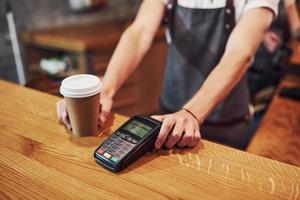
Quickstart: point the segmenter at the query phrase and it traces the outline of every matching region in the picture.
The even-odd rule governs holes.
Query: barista
[[[111,59],[104,77],[100,100],[101,106],[100,120],[103,124],[109,115],[113,102],[113,97],[124,82],[137,67],[143,57],[149,49],[163,18],[166,4],[173,4],[173,15],[170,26],[170,34],[172,41],[169,46],[168,58],[163,91],[161,97],[161,103],[164,110],[170,113],[153,117],[164,122],[156,140],[155,147],[159,149],[164,145],[168,148],[177,147],[195,147],[199,142],[201,135],[240,148],[245,146],[245,136],[248,125],[248,106],[249,100],[246,81],[244,75],[261,40],[264,33],[270,25],[277,13],[278,0],[180,0],[176,1],[150,0],[143,0],[135,20],[123,34]],[[58,104],[59,117],[70,127],[67,117],[67,113],[62,100]]]

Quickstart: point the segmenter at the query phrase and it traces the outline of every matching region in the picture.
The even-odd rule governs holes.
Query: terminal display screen
[[[149,132],[152,128],[149,126],[143,123],[136,120],[132,120],[131,122],[124,127],[125,130],[141,138]]]

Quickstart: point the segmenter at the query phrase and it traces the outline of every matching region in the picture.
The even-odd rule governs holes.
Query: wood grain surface
[[[209,142],[203,140],[196,149],[187,149],[161,150],[157,152],[151,152],[147,154],[120,174],[113,174],[94,163],[93,152],[103,139],[127,119],[118,115],[113,115],[102,131],[102,136],[94,136],[82,138],[73,137],[65,128],[57,123],[55,104],[59,98],[9,83],[0,80],[0,199],[150,199],[234,199],[238,200],[245,199],[286,199],[293,200],[300,199],[300,168],[240,151],[227,147]]]
[[[300,166],[300,101],[297,101],[286,98],[281,97],[277,94],[274,98],[258,129],[251,141],[246,151],[252,153],[259,155],[280,161],[298,166]],[[283,87],[300,87],[300,78],[296,76],[288,75],[283,80],[280,86],[278,91]]]

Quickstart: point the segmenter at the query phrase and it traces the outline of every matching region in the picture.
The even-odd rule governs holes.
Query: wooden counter
[[[287,163],[295,165],[300,167],[300,102],[286,98],[283,98],[277,95],[276,94],[257,131],[251,141],[246,151],[252,153]],[[285,86],[291,87],[295,86],[300,88],[300,77],[289,75],[284,78],[279,87],[279,89]]]
[[[0,199],[114,199],[234,199],[238,200],[245,199],[299,199],[300,181],[300,168],[247,153],[209,142],[203,140],[197,148],[190,150],[161,150],[155,153],[149,153],[120,174],[113,174],[94,163],[93,152],[100,142],[113,130],[117,128],[127,118],[117,115],[113,115],[102,136],[97,137],[75,138],[62,126],[57,123],[55,104],[59,98],[9,83],[0,80]]]

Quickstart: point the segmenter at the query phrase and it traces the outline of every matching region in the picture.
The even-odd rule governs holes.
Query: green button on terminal
[[[114,162],[117,162],[119,159],[117,157],[113,157],[110,159]]]

